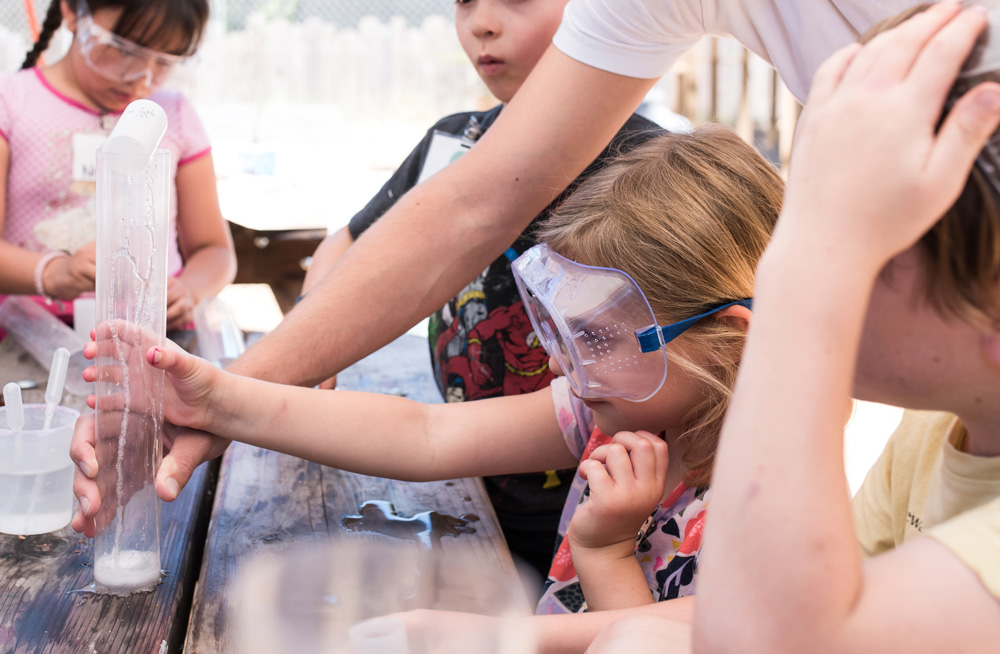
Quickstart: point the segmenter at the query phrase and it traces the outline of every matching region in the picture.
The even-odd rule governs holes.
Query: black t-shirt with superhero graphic
[[[436,382],[446,402],[454,402],[533,392],[549,385],[554,376],[548,368],[548,357],[535,334],[522,305],[511,271],[511,262],[537,242],[533,235],[535,227],[578,184],[616,154],[632,149],[663,131],[657,124],[633,114],[600,156],[549,207],[537,216],[509,248],[477,277],[429,319],[429,343]],[[574,470],[489,477],[484,480],[510,548],[540,571],[543,580],[551,562],[559,519]],[[390,209],[400,197],[417,184],[435,132],[475,139],[493,124],[504,105],[499,105],[487,111],[458,113],[444,118],[434,125],[373,199],[351,219],[348,228],[354,240]]]

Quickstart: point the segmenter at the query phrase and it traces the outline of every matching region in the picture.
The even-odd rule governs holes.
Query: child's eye
[[[476,1],[474,0],[455,0],[455,4],[458,5],[467,5],[471,4]]]

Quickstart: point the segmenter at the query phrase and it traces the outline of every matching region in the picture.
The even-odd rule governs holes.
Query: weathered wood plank
[[[163,583],[152,592],[127,598],[71,593],[92,583],[93,542],[67,529],[49,534],[24,537],[0,535],[0,652],[7,654],[134,654],[180,653],[206,532],[216,471],[208,464],[201,466],[176,502],[163,505],[161,527],[161,564],[168,573]],[[0,343],[0,370],[4,379],[34,379],[40,388],[23,393],[26,402],[44,402],[45,371],[9,338]],[[63,404],[84,410],[84,399],[67,394]]]
[[[456,518],[466,517],[473,532],[431,539],[445,552],[464,552],[513,573],[513,563],[481,482],[477,478],[427,483],[408,483],[353,474],[242,444],[233,444],[224,458],[205,553],[184,649],[186,654],[217,654],[235,652],[226,616],[226,604],[241,565],[260,554],[279,551],[293,544],[315,542],[346,534],[342,520],[358,515],[364,503],[377,500],[391,503],[401,518],[431,511]],[[431,377],[426,342],[416,336],[405,336],[339,375],[338,382],[344,388],[404,394],[424,402],[441,402]],[[418,528],[397,524],[399,537],[417,538]],[[387,536],[368,533],[354,536],[379,540]]]

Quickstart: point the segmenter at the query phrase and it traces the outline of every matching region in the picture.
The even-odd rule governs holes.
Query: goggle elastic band
[[[636,335],[642,353],[656,352],[662,347],[674,340],[695,323],[715,313],[731,306],[737,305],[752,309],[752,299],[748,298],[731,302],[717,306],[703,313],[664,327],[652,327]]]

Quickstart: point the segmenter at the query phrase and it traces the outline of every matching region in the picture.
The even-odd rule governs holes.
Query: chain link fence
[[[210,0],[213,24],[223,32],[243,32],[254,18],[267,21],[278,20],[295,24],[318,21],[342,29],[356,28],[367,17],[386,24],[394,19],[412,27],[420,26],[428,18],[433,16],[451,20],[455,0]],[[32,42],[32,28],[39,28],[53,0],[3,0],[0,4],[0,71],[14,70],[20,66],[24,54]],[[58,53],[68,45],[65,35],[60,35],[53,47]],[[28,18],[33,11],[34,27]]]

